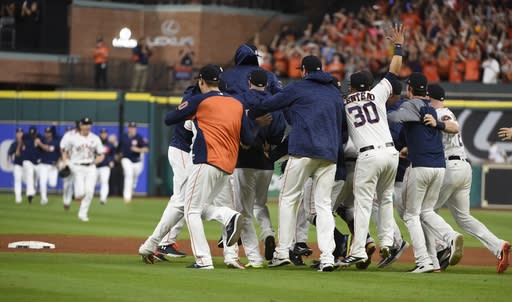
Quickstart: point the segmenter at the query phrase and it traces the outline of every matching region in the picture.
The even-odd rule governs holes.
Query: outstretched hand
[[[403,44],[405,39],[405,35],[404,33],[405,29],[403,25],[404,24],[395,24],[393,28],[392,26],[392,31],[391,36],[389,36],[386,38],[390,40],[395,44]]]

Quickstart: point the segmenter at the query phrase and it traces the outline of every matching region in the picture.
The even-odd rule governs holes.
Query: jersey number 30
[[[354,119],[354,126],[357,127],[363,126],[367,122],[371,124],[379,122],[380,119],[378,113],[375,103],[371,102],[367,102],[362,106],[356,106],[348,108],[348,113],[352,115]]]

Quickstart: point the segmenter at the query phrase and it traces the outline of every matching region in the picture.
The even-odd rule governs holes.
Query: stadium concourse
[[[65,235],[61,236],[53,235],[2,235],[0,237],[0,252],[13,252],[7,246],[9,242],[36,240],[55,244],[55,249],[50,250],[46,249],[39,250],[17,249],[14,251],[21,252],[66,253],[124,255],[133,255],[138,248],[141,242],[140,238],[120,238],[106,237],[84,236],[69,236]],[[464,257],[460,263],[461,265],[484,266],[495,266],[496,260],[485,248],[467,247],[464,250]],[[218,248],[216,240],[209,240],[210,248],[214,257],[222,257],[222,249]],[[408,249],[397,262],[402,263],[410,263],[414,261],[412,249]],[[189,240],[180,240],[178,243],[182,251],[188,255],[192,255]],[[309,259],[317,259],[319,256],[319,251],[316,244],[309,245],[313,249],[313,253]],[[373,261],[378,261],[378,255],[375,253]]]

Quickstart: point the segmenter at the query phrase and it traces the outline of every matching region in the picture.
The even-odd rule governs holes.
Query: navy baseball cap
[[[16,133],[22,132],[23,133],[24,132],[23,128],[19,127],[20,128],[16,128]]]
[[[200,69],[199,73],[196,79],[203,79],[204,81],[211,82],[219,82],[220,78],[220,75],[223,71],[222,67],[218,65],[212,64],[208,64]]]
[[[48,132],[53,133],[52,127],[46,127],[44,131],[44,132]]]
[[[364,91],[369,90],[372,83],[372,78],[371,80],[367,72],[361,71],[359,72],[353,73],[350,77],[350,86],[358,91]]]
[[[311,55],[302,58],[301,66],[297,68],[300,69],[307,71],[307,72],[322,71],[322,64],[319,58],[315,56]]]
[[[255,69],[257,70],[253,70],[250,74],[249,79],[252,84],[258,87],[265,87],[267,84],[268,79],[267,75],[265,71],[260,69]]]
[[[100,133],[108,133],[107,129],[105,128],[101,128],[100,131]]]
[[[132,121],[131,120],[128,124],[128,127],[137,127],[136,122]]]
[[[80,124],[83,125],[92,125],[93,122],[92,121],[89,117],[84,117],[80,120]]]
[[[413,72],[410,76],[407,82],[407,84],[411,86],[414,90],[421,91],[426,91],[428,82],[426,78],[423,74],[418,72]]]
[[[428,95],[432,98],[437,100],[444,101],[445,97],[445,92],[443,88],[440,85],[436,84],[430,84],[432,85],[428,85]]]
[[[30,134],[34,134],[37,133],[37,128],[34,126],[30,126],[29,128],[29,132]]]

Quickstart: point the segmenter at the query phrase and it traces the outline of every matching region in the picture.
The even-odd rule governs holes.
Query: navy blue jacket
[[[108,140],[102,140],[103,147],[103,151],[104,157],[103,161],[98,164],[97,163],[97,167],[101,167],[108,166],[110,162],[113,162],[114,160],[115,148]]]
[[[263,146],[265,142],[271,145],[279,145],[282,141],[286,126],[283,114],[280,112],[272,112],[272,121],[270,125],[257,129],[255,125],[254,119],[248,119],[251,129],[256,129],[257,131],[254,140],[249,149],[240,148],[238,157],[237,168],[248,168],[264,170],[273,170],[274,166],[274,162],[265,156]],[[256,107],[264,100],[272,96],[269,92],[262,92],[255,90],[249,90],[236,97],[242,102],[246,111]]]
[[[428,126],[424,125],[423,119],[426,114],[430,114],[437,120],[437,114],[435,109],[426,100],[414,99],[413,100],[402,103],[399,110],[389,113],[388,118],[391,123],[402,122],[404,127],[407,146],[408,148],[408,159],[411,161],[412,167],[422,167],[445,168],[444,148],[442,142],[442,135],[441,130]]]
[[[406,143],[405,131],[403,129],[403,125],[400,123],[389,123],[390,131],[395,147],[399,152],[403,148],[407,146]],[[407,168],[410,164],[410,162],[407,158],[399,157],[399,161],[398,165],[397,172],[395,179],[396,182],[402,182]],[[402,103],[406,101],[405,99],[400,99],[399,101],[392,105],[387,108],[387,112],[388,114],[394,111],[398,110]]]
[[[311,72],[303,80],[292,83],[287,86],[280,92],[262,102],[250,115],[259,116],[265,113],[285,109],[284,113],[286,120],[291,127],[288,144],[288,153],[295,156],[303,156],[312,158],[323,159],[336,163],[342,146],[342,129],[344,110],[342,97],[337,86],[337,80],[327,73],[323,72]]]
[[[232,95],[239,95],[243,92],[249,90],[249,76],[252,71],[260,68],[258,65],[257,54],[248,46],[244,44],[237,49],[234,60],[236,62],[234,67],[220,74],[221,81],[224,83],[224,87],[220,89]],[[270,93],[274,94],[281,90],[282,86],[273,73],[267,71],[268,82],[267,89]]]
[[[22,155],[23,151],[21,151],[19,156],[16,156],[16,152],[17,146],[18,145],[17,141],[14,141],[10,146],[8,150],[8,156],[13,156],[14,159],[13,162],[16,165],[22,165],[22,160],[23,162]]]
[[[131,149],[132,145],[140,148],[149,146],[147,142],[141,135],[137,133],[135,136],[130,138],[126,132],[123,136],[122,145],[122,150],[123,158],[127,158],[131,160],[133,162],[139,162],[140,160],[140,153],[138,152],[133,152]]]
[[[176,148],[188,153],[190,152],[190,147],[192,143],[193,134],[192,131],[186,130],[184,127],[185,122],[184,121],[175,125],[173,130],[173,137],[172,137],[169,145]],[[182,102],[190,98],[195,95],[201,94],[199,87],[197,85],[193,85],[186,88],[183,97]]]
[[[41,162],[46,164],[55,165],[60,157],[61,154],[60,149],[60,141],[54,138],[50,141],[49,141],[45,139],[43,143],[49,146],[51,150],[47,152],[43,150],[41,152]]]
[[[28,134],[24,134],[23,137],[24,149],[22,157],[23,162],[25,160],[32,162],[34,164],[40,163],[42,155],[42,150],[39,148],[35,146],[35,138],[33,138]],[[45,139],[39,134],[35,136],[42,141]]]

